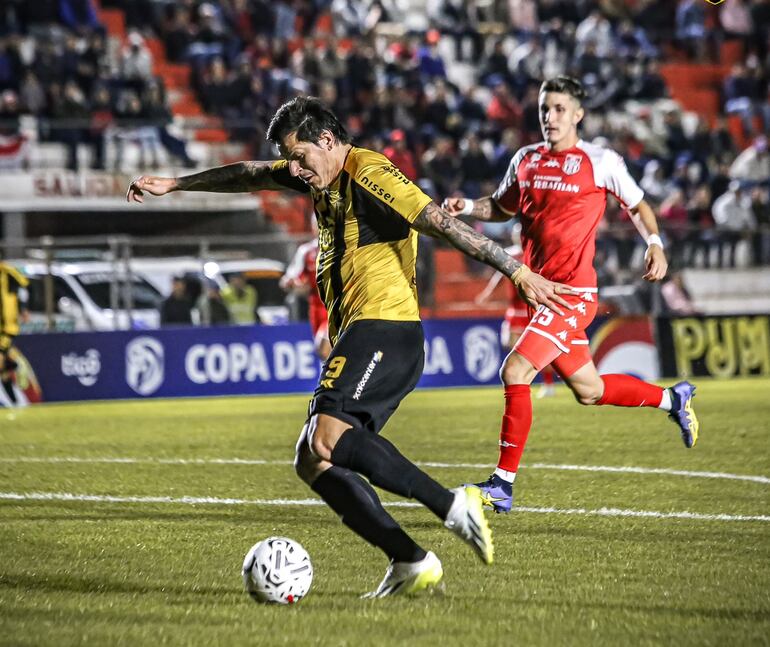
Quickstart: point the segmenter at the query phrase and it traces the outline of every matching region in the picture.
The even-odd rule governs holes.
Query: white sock
[[[671,393],[670,389],[666,388],[663,392],[663,396],[661,402],[657,407],[666,411],[671,411],[672,407],[672,402]]]
[[[508,471],[498,467],[495,470],[494,474],[498,476],[505,481],[509,483],[514,483],[516,476],[516,472]]]

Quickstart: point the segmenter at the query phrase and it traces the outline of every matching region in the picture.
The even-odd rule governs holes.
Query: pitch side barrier
[[[18,387],[30,402],[233,395],[309,393],[315,388],[320,368],[306,323],[279,326],[187,328],[81,333],[28,334],[18,337]],[[589,330],[593,355],[601,373],[626,372],[649,380],[678,375],[770,375],[770,315],[694,317],[676,319],[640,317],[598,317]],[[500,319],[493,319],[425,320],[425,370],[418,387],[499,385],[498,371],[505,354],[499,340]]]

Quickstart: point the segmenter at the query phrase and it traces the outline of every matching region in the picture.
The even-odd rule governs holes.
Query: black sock
[[[454,499],[454,495],[413,464],[399,452],[393,444],[375,433],[359,428],[351,428],[342,434],[331,454],[331,463],[350,469],[363,475],[373,484],[395,494],[416,499],[427,507],[442,520],[445,520]]]
[[[8,398],[10,399],[11,403],[17,403],[16,395],[13,386],[13,379],[2,380],[2,386],[7,394]]]
[[[343,523],[369,543],[383,550],[388,557],[398,562],[412,562],[422,560],[427,553],[414,542],[385,510],[372,487],[357,474],[341,467],[334,466],[324,472],[312,483],[311,488],[340,516]]]

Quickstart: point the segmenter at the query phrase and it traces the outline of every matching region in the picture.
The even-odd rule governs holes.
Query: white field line
[[[17,501],[38,501],[163,504],[208,505],[288,506],[320,506],[325,504],[319,499],[247,499],[204,497],[191,497],[91,495],[56,492],[30,492],[24,493],[0,492],[0,500]],[[634,518],[682,519],[706,521],[749,522],[753,521],[770,522],[770,516],[762,515],[739,515],[694,513],[686,511],[663,512],[657,511],[629,510],[610,508],[588,509],[584,508],[526,507],[514,507],[512,511],[522,513],[551,514]],[[419,508],[421,504],[410,502],[385,502],[386,507]]]
[[[146,458],[112,457],[0,457],[0,463],[78,463],[188,465],[292,465],[292,461],[228,458],[219,459],[213,458],[189,459],[181,458]],[[530,469],[591,472],[626,473],[681,476],[691,478],[718,479],[745,481],[770,485],[770,477],[755,475],[746,475],[720,472],[694,471],[664,468],[654,468],[631,466],[603,466],[535,463],[521,466]],[[494,469],[494,464],[477,463],[415,462],[418,466],[432,468]]]

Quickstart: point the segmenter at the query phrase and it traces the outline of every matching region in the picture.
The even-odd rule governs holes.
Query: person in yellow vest
[[[222,299],[229,310],[232,322],[238,325],[252,325],[259,322],[257,313],[258,297],[256,289],[247,283],[242,274],[234,274],[230,279],[228,285],[223,288],[221,292]]]
[[[26,305],[28,280],[21,272],[14,267],[0,260],[0,383],[12,405],[17,404],[17,398],[13,388],[14,374],[17,365],[12,356],[12,352],[14,339],[19,332],[19,320],[26,318]]]

